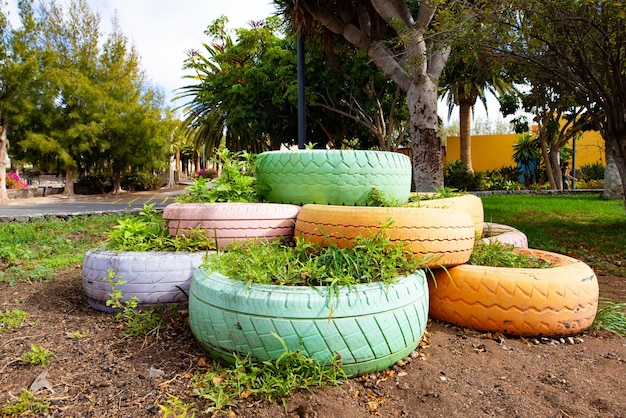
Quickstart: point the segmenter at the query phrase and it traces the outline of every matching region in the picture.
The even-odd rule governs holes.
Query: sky
[[[164,95],[168,106],[174,108],[183,104],[179,102],[170,102],[176,94],[175,90],[187,84],[188,80],[183,79],[185,72],[181,69],[186,56],[185,51],[201,48],[203,42],[209,41],[204,31],[211,22],[223,15],[229,18],[229,28],[234,29],[248,26],[246,22],[261,20],[275,13],[275,9],[272,0],[86,0],[92,10],[100,14],[101,22],[102,42],[110,30],[111,17],[117,14],[122,31],[136,48],[141,58],[142,66],[150,83],[160,89]],[[494,120],[499,118],[499,105],[492,96],[488,95],[489,116],[485,114],[483,106],[479,103],[475,106],[476,118]],[[439,102],[439,113],[446,125],[458,121],[458,110],[455,111],[449,121],[446,102]],[[17,0],[8,0],[9,11],[12,22],[17,23]],[[56,0],[63,4],[68,4],[70,0]]]
[[[233,29],[247,26],[247,21],[263,19],[273,14],[275,9],[271,0],[113,0],[86,0],[92,10],[99,13],[101,17],[101,31],[105,37],[110,31],[111,18],[117,14],[122,31],[136,48],[141,58],[142,66],[151,84],[160,88],[168,101],[175,96],[174,90],[185,85],[187,81],[182,78],[185,73],[181,68],[186,57],[185,51],[201,48],[202,43],[209,40],[204,31],[211,22],[224,14],[229,20],[229,27]],[[12,22],[17,18],[17,0],[8,0],[9,11]],[[68,4],[68,0],[58,0],[60,4]]]

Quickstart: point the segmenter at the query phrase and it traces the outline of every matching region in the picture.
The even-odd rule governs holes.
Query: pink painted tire
[[[494,241],[498,241],[504,244],[510,244],[519,248],[528,248],[528,243],[527,236],[522,232],[509,226],[490,222],[485,222],[483,232],[482,242],[489,243]]]
[[[173,236],[188,235],[192,229],[201,229],[206,236],[217,239],[217,249],[224,249],[230,244],[236,241],[240,242],[257,238],[269,240],[283,239],[288,240],[293,238],[295,222],[300,209],[298,205],[267,203],[173,203],[164,208],[163,218],[168,224],[169,233]]]

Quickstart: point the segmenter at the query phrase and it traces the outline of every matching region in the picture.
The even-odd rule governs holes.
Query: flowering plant
[[[197,174],[197,178],[201,178],[200,177],[208,179],[212,179],[216,178],[218,174],[216,170],[206,168],[208,169],[202,169],[198,170]]]
[[[20,179],[19,175],[15,172],[14,171],[10,171],[6,173],[6,187],[9,189],[27,189],[28,185],[24,180]]]

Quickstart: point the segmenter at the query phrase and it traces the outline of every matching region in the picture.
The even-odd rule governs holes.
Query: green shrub
[[[74,189],[76,193],[83,194],[101,194],[106,193],[108,184],[110,184],[104,176],[100,174],[89,174],[79,177],[74,183]]]
[[[486,190],[486,173],[473,173],[469,171],[467,164],[459,160],[447,162],[444,166],[444,183],[446,187],[464,191],[471,190]]]
[[[204,235],[202,230],[194,229],[186,236],[171,236],[161,214],[154,209],[154,204],[145,205],[138,216],[124,217],[118,220],[118,224],[108,233],[106,247],[111,250],[120,251],[202,251],[214,248],[214,240]]]
[[[579,179],[586,182],[589,182],[593,180],[604,180],[604,175],[605,167],[599,162],[594,163],[582,165],[580,169]]]
[[[163,180],[157,175],[151,173],[141,172],[135,172],[133,173],[127,173],[122,175],[120,183],[123,190],[132,191],[145,191],[159,189],[163,184]]]
[[[182,194],[177,197],[176,201],[180,203],[204,203],[227,202],[255,202],[259,201],[255,186],[254,167],[256,156],[257,155],[245,152],[231,152],[227,148],[219,151],[213,160],[222,166],[222,175],[211,182],[211,188],[204,177],[200,177],[195,181],[193,185],[186,188],[188,193]]]

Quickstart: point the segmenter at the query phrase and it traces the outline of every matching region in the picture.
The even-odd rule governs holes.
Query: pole
[[[298,32],[297,37],[297,71],[298,93],[298,149],[305,149],[306,137],[306,120],[305,87],[305,73],[304,50],[304,41],[301,32]]]
[[[575,170],[576,164],[576,136],[574,136],[572,140],[572,171],[571,176],[576,178],[576,168]],[[575,182],[574,178],[571,179],[571,184],[570,189],[574,190],[575,186]]]

